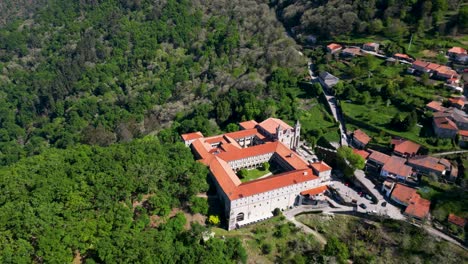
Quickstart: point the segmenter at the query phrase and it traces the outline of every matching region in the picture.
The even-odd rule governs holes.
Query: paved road
[[[454,154],[467,153],[468,151],[468,150],[461,150],[459,151],[452,151],[448,152],[438,153],[430,154],[433,156],[442,156]]]

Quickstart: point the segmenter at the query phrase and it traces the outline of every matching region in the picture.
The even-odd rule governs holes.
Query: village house
[[[327,45],[327,51],[331,53],[332,54],[333,54],[341,50],[342,50],[343,47],[341,45],[334,43],[330,43],[332,44]]]
[[[410,57],[410,56],[406,54],[397,53],[393,55],[393,58],[397,60],[401,60],[406,61],[411,63],[415,60],[414,59]]]
[[[405,181],[411,176],[412,172],[412,168],[406,165],[405,166],[406,160],[406,159],[400,157],[394,156],[390,156],[390,159],[387,160],[383,166],[379,175],[386,178],[390,178],[402,181]]]
[[[452,107],[451,107],[447,109],[446,110],[434,113],[434,118],[445,117],[453,121],[456,125],[458,129],[464,130],[468,130],[468,115],[462,110]]]
[[[270,118],[260,123],[252,120],[240,123],[240,131],[209,137],[204,137],[197,133],[192,133],[181,135],[186,145],[190,147],[197,160],[209,167],[210,175],[216,188],[218,196],[224,206],[224,214],[228,223],[228,231],[245,225],[272,217],[276,208],[283,210],[290,208],[299,200],[301,193],[319,195],[325,191],[331,175],[331,167],[323,162],[310,163],[306,161],[293,150],[298,147],[300,136],[300,125],[298,121],[294,127],[292,127],[280,119]],[[242,169],[251,169],[259,167],[266,162],[272,163],[281,171],[276,174],[245,182],[241,181],[236,172]]]
[[[404,139],[393,139],[391,140],[391,144],[393,147],[393,153],[398,156],[405,157],[410,157],[415,156],[418,152],[421,146],[420,145],[408,140]]]
[[[360,156],[361,156],[366,162],[369,156],[370,156],[370,152],[369,152],[366,150],[357,149],[353,148],[352,150],[354,154],[356,154]]]
[[[426,108],[429,110],[433,112],[437,112],[444,111],[448,108],[446,108],[442,106],[442,102],[436,101],[432,101],[427,104],[426,103]]]
[[[363,45],[363,49],[368,51],[377,52],[378,52],[379,48],[379,44],[378,43],[370,42],[372,43],[367,43]]]
[[[458,131],[459,139],[459,146],[463,148],[468,148],[468,130],[460,130]]]
[[[379,168],[383,167],[385,163],[387,163],[388,160],[390,160],[390,156],[380,152],[379,151],[371,150],[371,153],[368,158],[368,164],[375,166],[378,168]]]
[[[429,214],[430,208],[430,201],[422,198],[417,192],[417,190],[407,186],[397,183],[393,187],[390,197],[390,199],[399,204],[406,207],[404,213],[407,216],[421,221],[427,218]]]
[[[359,129],[357,130],[355,130],[352,135],[352,142],[355,147],[361,149],[365,148],[368,143],[370,142],[371,138],[366,133]]]
[[[464,48],[460,47],[453,47],[447,51],[447,56],[448,54],[449,58],[454,59],[458,56],[463,54],[467,54],[467,52]]]
[[[319,81],[323,87],[329,91],[332,91],[332,88],[339,82],[339,78],[338,78],[327,72],[321,72],[319,75]]]
[[[448,217],[448,221],[449,223],[457,226],[461,228],[464,228],[466,225],[466,219],[463,218],[456,215],[452,213],[450,213]]]
[[[362,55],[361,50],[360,48],[356,47],[348,47],[344,49],[343,49],[341,53],[341,56],[346,57],[354,57]]]
[[[468,54],[464,53],[465,54],[459,54],[455,55],[454,60],[457,63],[464,64],[464,65],[468,64]]]
[[[459,79],[459,76],[456,71],[455,71],[449,67],[446,66],[420,60],[415,60],[412,64],[411,68],[418,72],[425,73],[429,74],[429,76],[433,76],[438,79],[448,80],[453,79]]]
[[[463,110],[465,107],[466,102],[466,98],[464,96],[461,96],[457,97],[452,97],[448,99],[450,105],[458,109]]]
[[[440,177],[445,175],[448,171],[450,171],[452,166],[448,160],[430,156],[421,156],[417,157],[409,158],[407,164],[420,173],[427,175],[431,174],[431,173],[436,175]]]
[[[434,117],[433,120],[433,125],[434,131],[437,136],[441,138],[451,138],[453,139],[457,135],[458,129],[457,125],[451,120],[449,118],[445,117]]]

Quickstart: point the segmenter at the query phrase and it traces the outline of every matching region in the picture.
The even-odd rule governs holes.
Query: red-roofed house
[[[186,146],[189,147],[192,143],[194,141],[199,138],[203,138],[204,137],[202,133],[200,132],[195,132],[191,133],[183,134],[181,136]]]
[[[332,54],[333,54],[339,51],[343,48],[341,45],[334,43],[330,43],[332,44],[327,45],[327,51],[331,53]]]
[[[343,49],[341,53],[342,56],[347,57],[353,57],[362,55],[361,53],[361,49],[357,47],[348,47],[344,49]]]
[[[453,47],[447,51],[447,55],[452,58],[454,58],[458,55],[463,54],[467,54],[467,52],[464,48],[460,47]]]
[[[248,120],[250,121],[246,121],[239,123],[239,125],[241,129],[251,129],[255,128],[258,124],[255,120]]]
[[[399,156],[404,157],[412,157],[412,156],[416,155],[420,148],[420,145],[408,140],[402,139],[393,139],[392,138],[391,143],[393,146],[393,153]]]
[[[464,109],[466,102],[466,98],[463,96],[459,96],[461,97],[452,97],[448,99],[451,105],[452,106],[462,110]]]
[[[394,58],[398,60],[402,60],[410,62],[412,62],[415,60],[409,56],[410,55],[397,53],[393,55],[393,59]]]
[[[353,149],[353,153],[354,153],[360,156],[365,160],[367,160],[367,159],[370,155],[370,153],[366,150]]]
[[[362,130],[358,129],[353,132],[353,137],[352,141],[355,147],[363,149],[370,141],[372,139],[364,132]]]
[[[369,51],[378,52],[379,48],[379,44],[378,43],[370,42],[371,43],[367,43],[363,45],[363,49]]]
[[[457,226],[464,228],[466,224],[466,219],[463,218],[455,215],[456,214],[450,213],[448,217],[448,222]]]
[[[433,120],[433,126],[435,134],[439,137],[444,138],[455,138],[456,134],[457,134],[458,128],[456,124],[453,121],[446,117],[442,116],[438,117],[434,117]]]
[[[412,63],[412,68],[421,72],[426,73],[430,73],[430,69],[429,69],[426,67],[430,64],[429,63],[424,61],[418,60],[417,60]]]
[[[415,219],[422,220],[428,216],[430,208],[430,201],[422,198],[420,196],[415,189],[409,187],[401,184],[397,183],[394,187],[390,197],[392,200],[406,207],[404,214],[410,217],[417,218]]]
[[[459,139],[459,146],[464,148],[468,147],[468,130],[460,130],[458,131]]]
[[[372,149],[371,153],[368,158],[368,162],[370,162],[378,166],[383,166],[389,159],[390,161],[390,156],[387,155],[383,153],[373,150]]]
[[[293,128],[281,120],[274,118],[270,118],[252,128],[253,122],[241,124],[243,130],[216,136],[205,138],[196,133],[186,134],[181,138],[193,140],[190,146],[196,158],[208,167],[219,197],[223,202],[229,230],[254,222],[260,221],[273,216],[272,212],[277,208],[286,209],[294,205],[297,201],[301,192],[306,192],[310,195],[316,195],[326,190],[326,184],[330,181],[331,168],[324,161],[310,164],[281,140],[282,132],[292,135],[293,131],[299,133],[298,124]],[[241,169],[249,169],[258,167],[265,162],[273,163],[284,172],[274,175],[268,176],[245,182],[241,181],[235,172]],[[263,135],[260,139],[259,135]]]
[[[434,101],[429,102],[431,103],[426,104],[426,108],[431,111],[435,112],[444,111],[446,110],[446,108],[442,106],[442,102]]]
[[[408,159],[408,163],[407,164],[413,168],[421,173],[428,174],[433,173],[438,176],[442,176],[445,175],[446,171],[448,171],[451,169],[451,165],[449,161],[445,159],[438,158],[430,156],[418,156],[420,157],[415,157]]]
[[[391,156],[389,160],[383,165],[380,175],[383,177],[387,177],[394,178],[398,180],[406,181],[406,180],[412,173],[412,168],[406,165],[405,166],[406,160],[406,159],[399,157],[395,156]]]

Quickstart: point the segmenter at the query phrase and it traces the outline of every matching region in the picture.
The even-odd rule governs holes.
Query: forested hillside
[[[32,17],[37,10],[47,2],[47,0],[0,0],[0,27],[13,21]]]
[[[171,207],[179,207],[188,201],[194,194],[207,189],[206,177],[207,171],[203,165],[194,161],[190,152],[182,143],[174,145],[161,144],[155,139],[143,139],[124,144],[115,144],[107,148],[83,146],[62,150],[50,149],[40,155],[23,160],[10,167],[0,169],[0,263],[70,263],[75,255],[89,263],[236,263],[245,261],[246,255],[238,239],[221,240],[214,238],[205,243],[201,242],[204,228],[193,224],[191,230],[184,230],[186,220],[183,214],[178,214],[155,227],[153,214],[166,218]]]
[[[113,0],[93,1],[51,0],[26,23],[19,20],[0,29],[0,164],[10,164],[26,156],[37,154],[50,147],[64,148],[80,143],[106,146],[117,141],[128,141],[168,126],[175,117],[178,124],[189,118],[182,126],[184,130],[201,130],[208,134],[219,129],[227,119],[261,118],[265,115],[275,114],[293,120],[293,96],[287,96],[284,86],[266,89],[273,73],[287,78],[300,74],[306,61],[296,50],[294,42],[287,37],[281,24],[266,4],[259,0],[217,1],[135,1]],[[172,127],[178,132],[182,129],[176,124]]]
[[[360,36],[375,34],[398,40],[412,33],[421,34],[429,33],[433,35],[454,35],[466,33],[468,29],[468,6],[461,0],[365,0],[361,1],[341,0],[324,1],[320,0],[295,0],[291,1],[275,0],[271,3],[277,8],[279,16],[288,28],[294,28],[295,33],[304,34],[312,34],[323,39],[329,39],[340,36]]]

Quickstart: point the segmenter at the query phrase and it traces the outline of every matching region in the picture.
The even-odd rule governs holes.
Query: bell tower
[[[300,137],[301,124],[300,123],[298,119],[294,127],[294,136],[292,141],[291,148],[295,149],[299,147]]]

